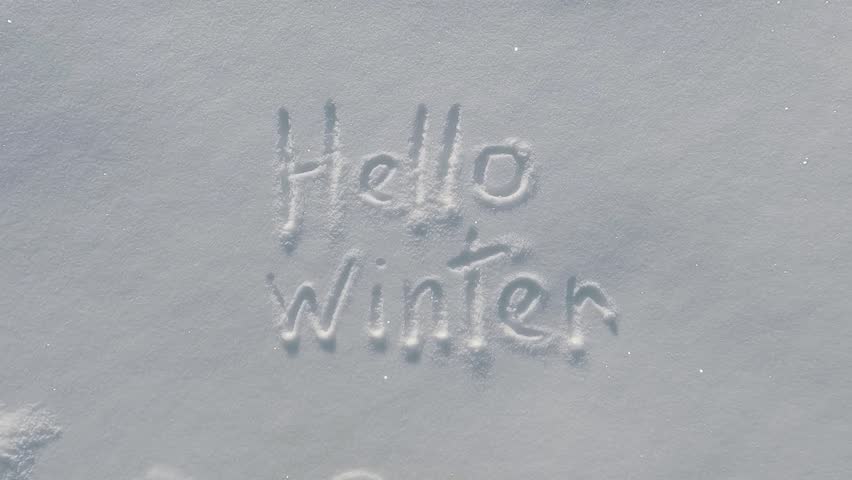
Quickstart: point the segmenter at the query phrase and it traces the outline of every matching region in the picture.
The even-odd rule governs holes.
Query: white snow
[[[49,443],[59,437],[60,431],[51,414],[38,407],[22,407],[16,410],[8,410],[6,406],[0,403],[0,480],[27,480],[33,468],[38,452]]]
[[[849,470],[847,411],[852,269],[852,143],[850,6],[837,2],[529,2],[301,2],[116,2],[93,0],[82,2],[9,2],[3,16],[16,25],[0,32],[0,99],[0,402],[0,480],[93,479],[279,479],[842,478]]]
[[[139,480],[192,480],[192,477],[185,474],[176,468],[164,465],[152,465]]]

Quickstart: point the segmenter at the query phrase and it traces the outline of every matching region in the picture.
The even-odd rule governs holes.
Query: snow
[[[11,2],[6,7],[7,26],[0,30],[0,92],[4,114],[0,134],[0,479],[257,479],[844,478],[849,470],[847,409],[852,269],[852,223],[847,202],[852,176],[850,13],[841,2],[706,2],[633,2],[362,2],[330,6],[311,2]]]
[[[28,478],[34,466],[38,451],[60,436],[61,431],[51,414],[38,407],[28,406],[12,411],[7,411],[5,406],[0,403],[0,480],[22,480]]]
[[[185,474],[176,468],[164,465],[152,465],[146,472],[144,476],[140,477],[140,480],[192,480],[192,477]]]

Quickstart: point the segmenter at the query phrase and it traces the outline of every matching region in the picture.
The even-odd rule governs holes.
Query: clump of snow
[[[332,480],[382,480],[382,477],[370,472],[362,470],[352,470],[340,474],[332,478]]]
[[[52,415],[36,406],[23,407],[14,411],[9,411],[0,403],[0,480],[26,480],[32,472],[38,450],[51,441],[59,437],[61,430],[56,424]]]
[[[179,470],[169,466],[163,465],[154,465],[148,469],[144,476],[138,480],[193,480],[192,478]]]

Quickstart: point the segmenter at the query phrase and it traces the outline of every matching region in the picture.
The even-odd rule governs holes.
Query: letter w
[[[301,318],[305,315],[304,311],[311,315],[311,323],[316,336],[322,346],[331,349],[334,345],[337,325],[341,311],[346,302],[357,272],[359,253],[354,250],[346,254],[343,262],[336,272],[334,283],[320,312],[315,288],[311,282],[304,282],[297,289],[291,302],[288,304],[283,295],[274,282],[274,276],[270,274],[267,279],[274,301],[279,304],[283,311],[279,318],[278,325],[281,339],[288,350],[293,350],[297,348],[299,343]]]

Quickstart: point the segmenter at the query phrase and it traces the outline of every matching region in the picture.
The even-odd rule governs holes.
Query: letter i
[[[370,341],[375,348],[382,350],[386,347],[387,332],[385,317],[383,287],[381,282],[376,282],[373,287],[371,293],[371,302],[369,316],[367,326],[367,331]],[[376,258],[376,267],[380,272],[386,268],[386,260],[383,258]]]
[[[369,317],[367,330],[371,343],[379,345],[384,344],[386,337],[386,333],[384,315],[384,303],[382,285],[378,283],[373,286],[371,296],[370,316]]]

